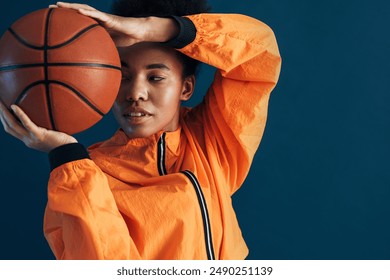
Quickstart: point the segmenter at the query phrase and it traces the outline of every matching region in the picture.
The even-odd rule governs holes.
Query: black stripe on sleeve
[[[171,16],[176,22],[178,24],[180,31],[179,29],[179,34],[174,38],[164,43],[164,44],[172,47],[178,49],[182,48],[186,46],[194,41],[196,37],[196,32],[197,32],[196,28],[194,24],[190,19],[185,17]]]
[[[88,152],[84,146],[82,144],[78,143],[70,143],[72,144],[67,144],[56,148],[49,152],[48,157],[49,155],[49,161],[51,169],[51,171],[63,164],[73,161],[83,159],[88,159],[90,158]]]

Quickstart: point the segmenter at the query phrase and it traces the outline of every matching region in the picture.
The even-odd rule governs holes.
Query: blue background
[[[243,1],[209,0],[214,12],[243,13],[260,19],[272,27],[277,37],[283,60],[282,70],[279,83],[271,96],[267,126],[262,142],[246,182],[233,198],[244,236],[250,249],[249,259],[390,259],[390,174],[389,169],[390,147],[390,55],[389,19],[390,1],[361,1],[343,0],[313,1],[305,0]],[[0,259],[53,259],[52,254],[43,236],[42,221],[46,198],[46,183],[50,172],[46,155],[29,149],[0,129]],[[19,17],[36,9],[47,7],[52,2],[40,0],[30,1],[10,1],[2,10],[0,20],[1,33]],[[87,146],[109,137],[117,127],[110,113],[100,123],[76,137]],[[192,105],[200,101],[202,93],[210,81],[212,67],[204,67],[197,88],[199,92]],[[85,2],[107,12],[110,1],[95,1]]]

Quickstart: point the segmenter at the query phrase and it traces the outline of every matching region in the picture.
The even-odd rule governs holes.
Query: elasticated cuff
[[[174,48],[179,49],[180,49],[186,46],[194,41],[196,37],[196,32],[197,32],[196,28],[194,24],[190,19],[185,17],[171,16],[177,23],[179,27],[179,35],[174,38],[164,43],[165,44]]]
[[[87,158],[89,159],[90,158],[88,152],[84,146],[82,144],[78,143],[70,143],[72,144],[67,144],[56,148],[49,152],[48,156],[50,165],[51,171],[63,164],[73,161]]]

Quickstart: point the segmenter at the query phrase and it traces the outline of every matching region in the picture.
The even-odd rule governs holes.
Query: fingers
[[[0,101],[0,120],[2,124],[5,131],[7,132],[8,128],[9,127],[7,122],[5,118],[5,114],[7,114],[8,109],[6,108],[4,104]]]
[[[0,100],[0,120],[6,132],[23,142],[27,147],[44,152],[48,152],[57,147],[63,145],[70,143],[77,143],[77,140],[73,137],[64,133],[39,127],[33,123],[24,111],[19,107],[15,105],[11,105],[12,110],[15,114],[15,118]],[[17,119],[17,117],[20,121],[20,124]]]
[[[97,9],[92,10],[81,8],[77,10],[83,15],[91,17],[101,22],[102,23],[107,23],[111,19],[109,15],[103,12],[96,10]]]
[[[62,2],[58,2],[55,4],[49,5],[49,8],[68,8],[76,10],[80,13],[86,16],[88,16],[97,20],[101,22],[102,23],[106,23],[110,21],[111,19],[109,15],[94,8],[90,6],[85,4],[73,3]]]
[[[24,136],[28,133],[25,128],[21,125],[8,109],[4,106],[4,104],[0,102],[1,103],[0,107],[0,116],[1,122],[5,131],[11,135],[21,140],[22,140]]]
[[[33,133],[37,131],[38,127],[38,126],[33,123],[23,110],[19,107],[15,105],[11,105],[11,108],[22,124],[24,128],[28,131]]]
[[[88,10],[96,10],[96,9],[90,6],[85,4],[73,3],[61,2],[57,2],[56,5],[57,7],[68,8],[69,8],[77,10],[81,9]]]
[[[11,135],[17,138],[22,141],[24,141],[25,137],[30,134],[35,134],[40,128],[34,124],[21,108],[15,105],[11,105],[11,108],[17,118],[17,120],[12,113],[0,102],[2,107],[1,108],[0,118],[5,131]]]

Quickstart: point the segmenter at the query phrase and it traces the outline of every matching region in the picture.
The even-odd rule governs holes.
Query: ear
[[[183,85],[183,90],[181,95],[180,98],[181,101],[188,101],[191,97],[194,91],[196,78],[195,77],[194,75],[191,75],[184,78]]]

